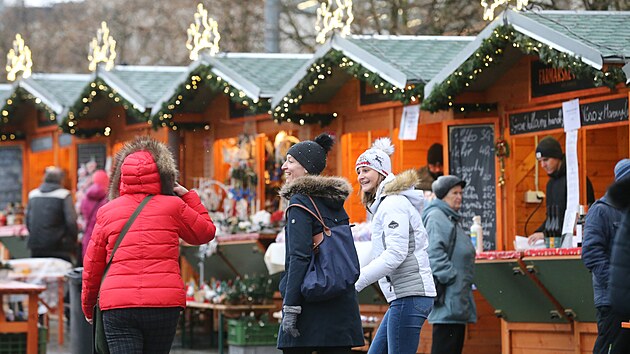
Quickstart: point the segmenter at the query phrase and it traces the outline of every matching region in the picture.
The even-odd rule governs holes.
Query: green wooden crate
[[[272,345],[276,345],[279,328],[279,323],[265,323],[261,326],[262,322],[254,320],[244,320],[232,319],[228,321],[228,342],[230,345],[251,346]]]
[[[0,333],[0,354],[19,354],[26,353],[27,346],[26,333]],[[45,354],[47,351],[47,327],[39,327],[38,348],[38,354]]]

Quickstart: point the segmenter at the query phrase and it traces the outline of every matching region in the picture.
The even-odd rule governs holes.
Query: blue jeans
[[[385,315],[369,348],[368,354],[385,354],[389,353],[406,354],[415,354],[419,345],[421,328],[432,309],[434,300],[432,297],[416,296],[411,296],[398,299],[392,301]]]

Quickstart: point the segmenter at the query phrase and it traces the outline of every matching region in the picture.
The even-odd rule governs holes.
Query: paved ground
[[[51,317],[49,325],[50,325],[50,339],[47,345],[47,354],[80,354],[78,353],[71,353],[71,344],[72,337],[67,328],[67,323],[64,333],[65,338],[63,346],[59,346],[57,338],[58,334],[58,321],[56,317]],[[181,345],[181,338],[178,333],[174,341],[173,347],[170,353],[177,354],[217,354],[218,350],[215,348],[210,348],[209,344],[200,343],[199,347],[194,349],[184,349]],[[228,353],[227,347],[224,352]],[[88,354],[92,353],[84,353]]]

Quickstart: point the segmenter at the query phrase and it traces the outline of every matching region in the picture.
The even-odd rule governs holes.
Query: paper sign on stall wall
[[[411,106],[405,106],[403,109],[402,117],[400,125],[399,136],[398,138],[401,140],[415,140],[417,136],[417,132],[419,120],[420,109],[420,105],[415,105]]]
[[[564,131],[567,132],[577,130],[581,127],[580,113],[579,108],[579,99],[573,99],[575,100],[567,101],[562,103],[562,111],[563,117]]]
[[[579,209],[579,178],[577,152],[577,130],[573,130],[566,133],[566,160],[567,198],[567,202],[564,219],[564,224],[562,230],[562,234],[572,234],[576,219],[576,215]]]

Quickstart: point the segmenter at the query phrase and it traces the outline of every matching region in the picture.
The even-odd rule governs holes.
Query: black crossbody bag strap
[[[453,227],[449,237],[449,247],[447,251],[448,258],[449,262],[451,260],[454,249],[456,238],[457,223],[453,223]]]
[[[115,253],[121,242],[133,223],[144,207],[154,195],[147,195],[142,201],[128,220],[121,231],[117,239],[112,251],[109,261],[105,267],[101,281],[101,285],[106,276],[113,259]],[[99,296],[100,294],[100,288],[99,290]]]

